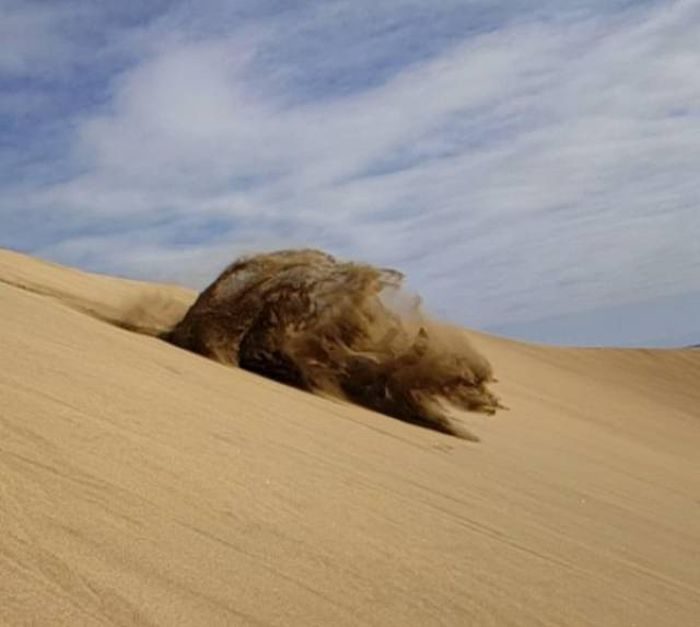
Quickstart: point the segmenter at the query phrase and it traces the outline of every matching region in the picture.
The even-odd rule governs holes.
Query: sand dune
[[[476,445],[339,402],[326,400],[196,356],[151,337],[176,321],[196,296],[185,290],[84,274],[0,250],[0,624],[11,625],[625,625],[698,625],[700,606],[700,351],[580,350],[532,346],[472,333],[471,340],[490,360],[500,381],[493,388],[511,410],[492,416],[465,413],[464,420],[483,440]]]

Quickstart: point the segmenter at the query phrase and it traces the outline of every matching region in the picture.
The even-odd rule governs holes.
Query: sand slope
[[[474,341],[492,362],[500,382],[495,388],[511,410],[492,417],[469,415],[468,424],[484,441],[472,444],[339,403],[327,401],[206,360],[156,340],[109,324],[105,320],[153,334],[182,312],[195,295],[184,290],[83,274],[0,250],[0,624],[13,625],[555,625],[696,625],[700,616],[700,351],[570,350],[535,347],[474,334]]]

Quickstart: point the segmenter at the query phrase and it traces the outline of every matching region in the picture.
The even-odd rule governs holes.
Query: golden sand
[[[182,316],[197,295],[182,289],[85,274],[0,250],[0,622],[11,626],[156,625],[495,625],[696,626],[700,612],[700,350],[588,350],[539,347],[471,333],[470,340],[490,360],[500,382],[492,387],[511,410],[492,416],[468,413],[460,418],[483,440],[477,444],[404,423],[339,401],[327,400],[209,360],[152,338]]]

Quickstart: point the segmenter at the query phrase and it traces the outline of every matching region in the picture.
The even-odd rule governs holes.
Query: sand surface
[[[492,417],[470,414],[464,420],[483,442],[469,443],[338,402],[325,400],[201,358],[147,336],[165,328],[183,313],[196,294],[183,289],[84,274],[6,251],[0,255],[0,625],[495,625],[694,626],[700,624],[700,351],[546,349],[471,333],[474,343],[490,360],[500,381],[494,388],[511,410]]]

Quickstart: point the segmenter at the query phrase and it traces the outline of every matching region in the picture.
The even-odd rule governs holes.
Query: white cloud
[[[69,225],[99,232],[67,237],[40,252],[61,259],[143,276],[203,282],[237,252],[257,247],[316,244],[341,254],[401,267],[432,305],[463,321],[484,326],[642,299],[697,288],[700,266],[697,164],[700,160],[699,4],[679,1],[657,8],[554,20],[516,21],[445,48],[437,56],[411,64],[379,84],[331,98],[290,99],[280,66],[259,65],[272,34],[284,32],[279,22],[222,33],[176,31],[167,19],[165,36],[147,55],[112,80],[109,102],[97,112],[83,117],[76,129],[71,159],[77,173],[64,182],[29,192],[26,202],[31,211],[59,213]],[[186,236],[199,228],[203,234],[188,241]]]

